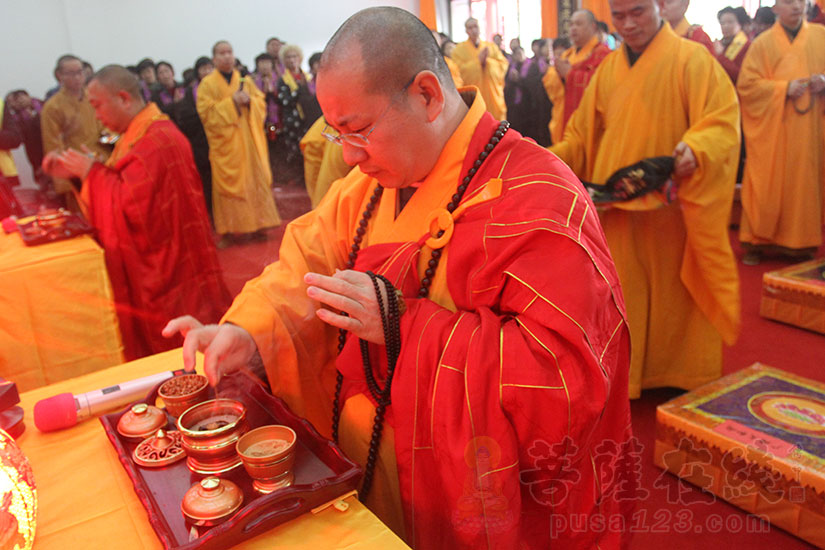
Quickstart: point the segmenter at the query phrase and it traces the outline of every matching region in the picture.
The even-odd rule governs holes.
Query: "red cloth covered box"
[[[825,334],[825,259],[817,259],[763,274],[763,288],[760,309],[760,316],[783,322]]]
[[[748,368],[701,387],[659,406],[657,410],[657,428],[654,458],[656,465],[749,512],[768,519],[773,525],[784,529],[821,548],[825,548],[825,384],[800,377],[756,363]]]

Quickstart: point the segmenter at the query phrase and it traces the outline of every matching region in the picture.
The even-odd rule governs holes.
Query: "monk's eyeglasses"
[[[378,116],[370,129],[365,133],[346,133],[342,134],[327,124],[321,133],[327,140],[338,145],[343,145],[345,142],[350,145],[361,148],[366,148],[369,144],[369,136],[375,129],[378,123],[386,114],[395,102],[409,87],[415,81],[417,74],[408,81],[400,91],[396,93],[382,113]]]

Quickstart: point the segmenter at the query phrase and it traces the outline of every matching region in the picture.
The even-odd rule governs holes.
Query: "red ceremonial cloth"
[[[160,331],[171,318],[189,313],[204,323],[216,323],[230,303],[230,296],[222,278],[198,174],[188,141],[171,121],[155,119],[129,151],[110,167],[95,162],[84,183],[88,190],[90,220],[104,249],[107,268],[113,288],[126,359],[131,360],[181,346],[181,337],[165,339]]]
[[[408,541],[413,548],[440,549],[471,548],[626,548],[633,500],[640,498],[640,448],[631,436],[628,393],[629,337],[618,279],[592,202],[575,176],[560,160],[511,129],[485,161],[466,192],[465,203],[492,178],[502,179],[502,195],[467,209],[455,222],[447,260],[437,269],[446,269],[448,288],[457,308],[454,312],[418,295],[417,259],[427,234],[417,243],[376,244],[359,251],[355,270],[382,273],[405,294],[408,311],[401,316],[402,347],[392,385],[392,401],[385,419],[394,429],[398,473]],[[367,392],[357,338],[350,338],[336,364],[344,376],[341,399]],[[498,122],[486,113],[476,128],[461,171],[465,175],[494,132]],[[385,348],[369,345],[379,384],[386,382]]]

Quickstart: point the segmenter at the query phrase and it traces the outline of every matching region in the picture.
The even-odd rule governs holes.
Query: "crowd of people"
[[[632,451],[628,398],[654,386],[693,388],[722,376],[722,344],[736,341],[740,322],[740,287],[728,230],[736,182],[741,178],[743,211],[740,233],[748,264],[776,251],[797,261],[810,256],[822,243],[825,136],[825,30],[822,13],[802,0],[780,0],[751,17],[741,8],[725,7],[717,13],[723,39],[715,42],[685,18],[689,0],[610,0],[614,34],[587,9],[572,14],[569,37],[534,41],[528,58],[519,41],[483,40],[476,19],[465,21],[467,39],[456,43],[399,8],[368,8],[347,19],[303,73],[301,48],[270,38],[250,75],[222,40],[177,83],[172,65],[144,59],[133,68],[110,65],[95,73],[74,55],[61,56],[54,72],[61,85],[44,104],[17,90],[7,96],[2,139],[18,136],[41,177],[94,224],[105,251],[129,358],[183,344],[185,366],[193,369],[195,350],[204,352],[204,368],[213,385],[236,370],[253,368],[287,404],[366,468],[362,497],[380,518],[414,546],[425,548],[550,546],[620,548],[627,542],[622,528],[551,533],[546,514],[620,516],[628,520],[636,479],[631,461],[613,461],[610,476],[598,471],[592,457],[610,441],[621,455]],[[288,225],[277,260],[230,302],[218,269],[212,226],[224,245],[260,238],[281,221],[270,188],[283,175],[305,181],[315,209]],[[583,185],[602,190],[617,182],[626,184],[624,198],[596,209]]]

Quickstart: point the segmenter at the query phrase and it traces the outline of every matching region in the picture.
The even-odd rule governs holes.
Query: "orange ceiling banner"
[[[437,30],[435,0],[420,0],[420,19],[426,26],[432,30]]]
[[[582,0],[582,9],[586,9],[592,12],[598,20],[605,21],[611,31],[615,30],[612,24],[612,18],[609,4],[609,0]]]
[[[542,31],[541,36],[544,38],[556,38],[558,34],[557,0],[541,0]]]

